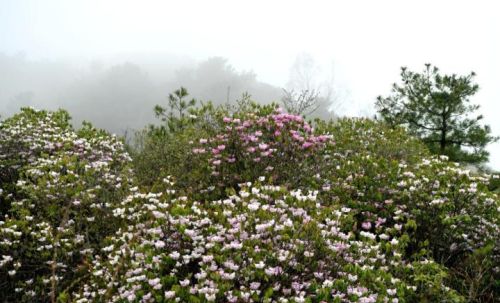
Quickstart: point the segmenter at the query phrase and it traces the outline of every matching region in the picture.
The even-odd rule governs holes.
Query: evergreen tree
[[[469,98],[478,91],[479,86],[473,82],[474,71],[465,76],[449,75],[441,75],[438,68],[427,64],[425,70],[421,73],[410,71],[405,67],[401,68],[402,85],[394,83],[391,96],[386,97],[378,96],[376,104],[376,108],[383,119],[394,127],[398,125],[406,126],[410,133],[422,139],[430,149],[434,153],[448,156],[452,161],[472,163],[479,163],[487,161],[489,155],[485,148],[487,144],[495,141],[499,138],[491,136],[490,126],[479,123],[483,116],[474,114],[480,106],[471,103]]]

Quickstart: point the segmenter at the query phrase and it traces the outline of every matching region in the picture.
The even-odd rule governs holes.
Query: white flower
[[[296,302],[301,303],[305,302],[305,298],[301,296],[302,297],[295,297],[294,299]]]
[[[255,264],[255,266],[257,269],[261,269],[265,267],[265,266],[264,262],[260,261],[259,263]]]
[[[389,239],[389,236],[386,234],[380,234],[379,237],[380,239],[385,240]]]
[[[152,279],[148,281],[149,285],[153,287],[159,284],[160,283],[160,279],[158,278],[154,278],[156,279]]]
[[[314,253],[313,252],[305,251],[304,252],[304,256],[307,257],[313,257],[314,255]]]
[[[354,275],[348,274],[348,279],[352,282],[358,281],[356,280],[358,279],[357,275]]]
[[[165,291],[164,295],[165,299],[170,299],[174,297],[175,295],[175,291]]]
[[[159,249],[165,247],[165,242],[160,240],[159,240],[154,243],[156,244],[154,244],[157,249]]]
[[[208,256],[204,256],[203,255],[202,260],[204,263],[208,263],[212,261],[214,257],[211,255],[206,255]]]
[[[102,270],[97,270],[99,271],[96,271],[92,274],[95,276],[102,276],[103,272]]]
[[[205,296],[206,300],[210,302],[215,301],[216,297],[216,295],[214,294],[205,294]]]
[[[260,202],[259,204],[256,200],[255,202],[253,202],[248,205],[248,209],[251,211],[255,211],[259,209],[260,205]]]
[[[333,286],[333,281],[327,279],[327,281],[326,279],[323,283],[323,287],[329,287]]]
[[[176,251],[173,252],[168,255],[173,259],[175,260],[179,259],[180,255],[180,253]]]

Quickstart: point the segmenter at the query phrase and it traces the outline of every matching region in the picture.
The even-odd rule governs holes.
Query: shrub
[[[470,172],[445,158],[431,157],[422,143],[406,134],[403,129],[391,129],[382,123],[365,119],[343,119],[333,122],[308,122],[299,116],[283,113],[275,105],[263,106],[243,101],[238,108],[214,107],[209,103],[197,108],[189,105],[183,117],[166,114],[164,124],[148,128],[143,134],[143,145],[133,151],[135,172],[129,169],[131,163],[121,141],[86,124],[79,132],[71,129],[66,111],[49,112],[27,109],[0,124],[0,176],[2,180],[0,234],[0,284],[6,291],[0,294],[5,301],[145,302],[493,302],[499,295],[500,265],[500,199],[491,189],[493,176]]]
[[[123,301],[162,302],[341,302],[397,302],[399,298],[405,301],[436,300],[443,298],[459,303],[461,298],[444,284],[446,273],[441,266],[424,257],[410,262],[402,258],[406,241],[399,230],[388,224],[380,226],[373,232],[355,232],[354,210],[320,198],[317,191],[290,190],[284,187],[260,184],[262,178],[255,185],[248,183],[241,184],[239,192],[233,192],[227,199],[201,203],[184,196],[178,196],[174,190],[143,194],[136,192],[128,197],[115,213],[134,222],[129,227],[118,232],[105,249],[109,253],[94,260],[91,282],[75,295],[77,302]]]
[[[208,184],[224,188],[237,188],[236,184],[249,180],[254,180],[261,176],[269,177],[272,183],[294,186],[307,186],[307,180],[320,172],[321,151],[328,144],[334,144],[329,135],[315,135],[311,126],[300,116],[284,113],[279,108],[265,107],[257,111],[241,112],[223,118],[223,127],[219,133],[211,137],[199,139],[193,146],[191,153],[192,158],[202,158],[205,162],[206,174],[212,176]]]
[[[64,111],[50,112],[24,108],[20,113],[2,122],[0,126],[0,164],[3,190],[1,194],[2,211],[0,221],[0,282],[2,286],[0,301],[55,301],[56,297],[70,291],[80,279],[86,278],[86,260],[95,250],[99,250],[102,240],[114,231],[118,222],[111,214],[111,207],[126,191],[128,176],[127,165],[130,159],[124,150],[123,144],[116,138],[93,128],[88,122],[78,131],[74,131],[69,124],[69,115]]]

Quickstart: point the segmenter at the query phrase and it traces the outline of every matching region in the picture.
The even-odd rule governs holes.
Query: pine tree
[[[491,135],[491,128],[487,125],[481,125],[480,121],[484,116],[473,113],[479,109],[479,105],[472,104],[469,98],[478,92],[479,86],[473,82],[475,75],[474,71],[465,76],[451,75],[441,75],[438,68],[427,64],[425,70],[421,73],[410,71],[406,67],[401,67],[401,76],[402,84],[394,84],[391,95],[387,97],[378,96],[376,106],[381,117],[392,126],[402,125],[406,127],[410,133],[422,139],[433,153],[449,156],[451,161],[473,163],[480,163],[488,160],[489,153],[485,150],[486,145],[499,139]]]

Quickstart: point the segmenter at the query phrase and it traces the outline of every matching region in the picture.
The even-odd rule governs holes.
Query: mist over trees
[[[281,97],[282,89],[260,81],[253,71],[238,71],[223,57],[213,57],[196,64],[184,58],[182,66],[177,63],[178,58],[158,55],[148,60],[138,56],[125,58],[121,63],[117,59],[105,61],[94,60],[82,66],[72,62],[43,60],[29,60],[24,54],[10,55],[0,54],[0,79],[2,86],[0,93],[0,115],[8,116],[15,112],[22,106],[31,106],[51,109],[64,108],[73,113],[76,126],[83,120],[91,121],[97,126],[119,134],[132,130],[140,129],[146,124],[154,122],[154,114],[152,110],[155,104],[167,104],[168,93],[181,86],[188,87],[191,96],[199,100],[210,100],[217,104],[236,101],[246,91],[255,99],[263,103],[277,102]]]

